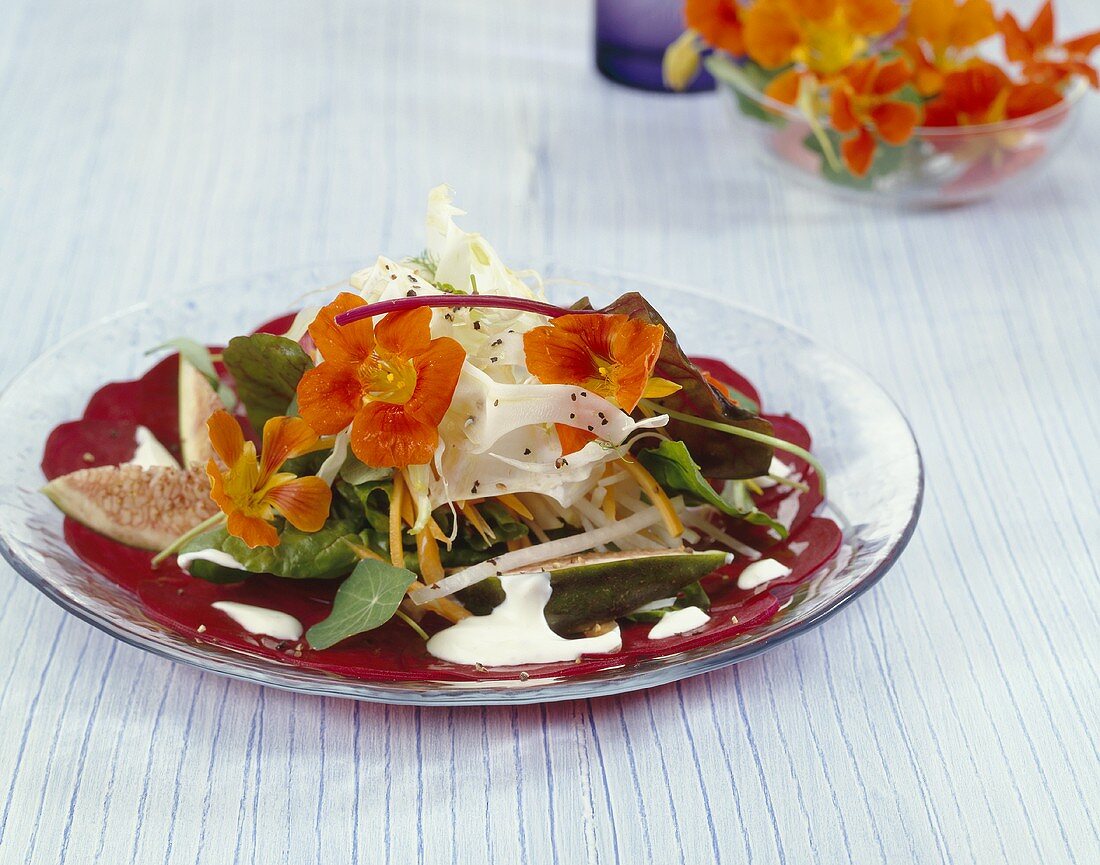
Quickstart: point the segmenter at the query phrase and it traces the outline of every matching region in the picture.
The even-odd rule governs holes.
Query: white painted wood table
[[[816,631],[733,669],[623,698],[498,710],[422,710],[314,699],[228,681],[128,649],[62,611],[0,566],[0,863],[144,863],[577,863],[1091,863],[1100,862],[1100,581],[1096,570],[1100,338],[1100,106],[1089,104],[1074,142],[1042,178],[987,205],[938,213],[900,213],[841,204],[768,177],[738,151],[717,98],[661,98],[614,88],[590,67],[590,8],[584,2],[280,2],[7,0],[0,38],[0,381],[80,325],[142,299],[164,297],[219,277],[417,247],[425,190],[442,179],[454,185],[476,224],[514,260],[530,254],[684,280],[784,317],[850,356],[890,389],[912,420],[927,462],[928,490],[923,520],[901,563],[879,586]],[[1061,0],[1068,32],[1099,22],[1093,2]]]

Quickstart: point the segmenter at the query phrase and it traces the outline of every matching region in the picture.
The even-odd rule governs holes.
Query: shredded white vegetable
[[[601,545],[609,544],[630,536],[660,521],[662,517],[658,508],[652,507],[608,526],[510,552],[465,569],[447,577],[434,584],[414,590],[409,596],[414,602],[421,605],[442,597],[449,596],[482,580],[500,573],[509,572],[582,553]]]

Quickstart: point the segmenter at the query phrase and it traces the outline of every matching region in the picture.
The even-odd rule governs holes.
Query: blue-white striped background
[[[610,87],[590,70],[590,8],[586,2],[444,2],[7,0],[0,36],[0,381],[80,324],[127,305],[230,275],[417,247],[425,190],[444,179],[454,185],[471,218],[506,254],[616,267],[690,282],[785,317],[850,356],[886,385],[910,415],[926,457],[929,485],[922,525],[899,567],[868,595],[816,631],[740,667],[646,693],[583,703],[496,710],[418,710],[319,700],[241,685],[145,656],[72,619],[0,566],[0,863],[627,862],[1091,863],[1100,861],[1100,581],[1096,570],[1100,341],[1100,108],[1089,103],[1075,141],[1042,178],[987,205],[939,213],[899,213],[840,204],[765,176],[729,136],[724,107],[714,98],[658,98]],[[1061,0],[1066,33],[1100,23],[1091,0]]]

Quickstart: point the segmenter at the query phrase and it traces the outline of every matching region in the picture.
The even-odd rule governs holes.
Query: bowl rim
[[[916,126],[913,131],[913,138],[945,138],[976,137],[1014,131],[1039,125],[1049,120],[1068,114],[1077,104],[1090,87],[1081,75],[1073,75],[1061,101],[1041,111],[1021,117],[988,123],[952,127]],[[790,121],[807,122],[807,116],[796,107],[772,98],[743,79],[716,75],[719,80],[773,113],[779,114]],[[706,60],[716,56],[739,68],[745,58],[737,58],[716,49]],[[828,125],[827,115],[821,119]],[[707,62],[708,70],[713,72]]]
[[[822,624],[879,582],[896,563],[915,532],[924,501],[925,465],[911,422],[894,399],[879,382],[843,354],[814,340],[806,331],[747,304],[723,298],[720,303],[780,327],[859,374],[890,404],[905,427],[915,460],[915,482],[911,509],[904,525],[879,562],[858,582],[847,586],[823,606],[801,619],[792,620],[755,642],[732,648],[726,641],[676,655],[648,660],[650,667],[622,675],[622,668],[614,668],[576,679],[533,679],[521,686],[509,681],[378,681],[358,680],[307,668],[285,667],[267,658],[226,650],[230,658],[235,654],[255,665],[229,663],[209,654],[192,654],[87,607],[51,580],[18,552],[0,523],[0,554],[23,578],[66,611],[120,641],[163,658],[232,679],[315,696],[328,696],[391,704],[451,706],[521,705],[609,696],[665,685],[752,659]],[[683,292],[709,302],[717,298],[694,285],[609,267],[567,264],[544,255],[525,258],[549,283],[607,278],[627,280]],[[181,303],[201,297],[237,282],[334,272],[339,266],[349,274],[361,266],[361,261],[332,260],[230,276],[202,283],[172,300]],[[133,303],[75,329],[18,371],[0,390],[0,405],[25,376],[48,362],[72,343],[102,327],[155,306],[154,299]],[[297,680],[293,673],[311,675],[308,681]]]

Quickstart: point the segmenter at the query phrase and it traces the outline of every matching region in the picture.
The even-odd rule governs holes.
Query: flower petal
[[[559,423],[555,425],[561,447],[562,456],[568,456],[580,450],[589,443],[598,438],[594,433]]]
[[[368,403],[356,416],[352,424],[350,441],[352,449],[356,456],[367,465],[380,468],[389,467],[401,468],[430,463],[439,440],[436,426],[425,423],[411,416],[404,405],[378,402]]]
[[[1040,84],[1024,84],[1014,86],[1008,96],[1005,108],[1007,118],[1012,119],[1029,115],[1045,110],[1062,101],[1062,95],[1058,90],[1048,85]]]
[[[901,20],[902,6],[894,0],[842,0],[841,4],[845,11],[848,24],[857,33],[867,35],[881,34],[894,29]]]
[[[875,96],[887,96],[902,88],[912,78],[912,70],[910,65],[904,57],[899,57],[879,67],[870,90]]]
[[[298,385],[297,394],[299,411],[308,424],[319,434],[328,435],[338,433],[349,425],[362,404],[363,386],[356,373],[355,367],[331,361],[325,361],[318,366],[305,372]]]
[[[593,354],[579,335],[551,324],[534,328],[523,335],[525,361],[529,372],[544,384],[578,384],[598,375],[597,364]]]
[[[745,49],[749,56],[763,67],[773,69],[786,65],[790,61],[792,51],[802,43],[802,34],[783,0],[758,0],[743,12],[743,36]]]
[[[888,143],[896,146],[902,144],[910,138],[919,118],[919,112],[916,106],[905,102],[892,101],[880,103],[871,110],[871,118],[880,136]]]
[[[273,547],[279,545],[279,537],[274,527],[259,517],[248,516],[240,512],[234,512],[229,515],[226,526],[228,533],[243,540],[251,548],[262,546],[269,546]]]
[[[1027,31],[1027,37],[1033,48],[1039,48],[1051,45],[1054,41],[1054,17],[1053,0],[1048,0],[1037,13],[1035,18]]]
[[[687,0],[684,11],[685,21],[688,29],[693,30],[710,46],[738,57],[745,52],[738,6],[735,0]]]
[[[861,128],[857,135],[842,142],[841,150],[844,161],[850,172],[857,177],[862,177],[866,175],[872,165],[876,144],[874,138],[867,129]]]
[[[332,496],[331,489],[321,478],[311,476],[298,478],[278,485],[268,491],[266,498],[291,524],[302,531],[311,532],[317,531],[323,526],[329,515]]]
[[[264,426],[262,440],[260,486],[264,484],[273,472],[278,470],[287,459],[302,455],[316,449],[318,445],[318,435],[304,419],[297,417],[280,416],[269,419]]]
[[[854,113],[849,92],[845,87],[838,85],[832,89],[830,97],[830,121],[832,125],[838,132],[845,133],[851,132],[861,127],[861,123]]]
[[[662,348],[665,330],[663,326],[628,318],[617,323],[612,333],[611,358],[615,363],[613,371],[613,381],[615,385],[615,400],[624,411],[629,412],[636,406],[646,387]]]
[[[430,341],[426,350],[412,359],[417,379],[412,395],[405,405],[407,412],[420,421],[433,427],[438,427],[451,403],[466,355],[461,345],[455,340],[448,337],[441,337]]]
[[[215,460],[210,459],[207,464],[206,469],[211,488],[210,497],[218,506],[223,513],[229,513],[236,507],[226,492],[222,473]]]
[[[364,305],[364,298],[349,292],[342,292],[330,303],[321,309],[308,330],[325,360],[348,364],[360,362],[372,354],[374,343],[374,329],[371,319],[363,319],[345,326],[336,325],[335,319],[337,315]]]
[[[244,447],[244,438],[242,430],[237,420],[225,410],[218,410],[208,418],[207,425],[211,446],[227,466],[232,468],[242,455]]]
[[[949,46],[955,48],[964,48],[974,45],[997,33],[997,22],[990,0],[967,0],[955,10],[947,36]]]
[[[794,105],[797,101],[801,85],[802,77],[801,73],[795,69],[789,69],[772,79],[766,86],[764,90],[765,95],[775,100],[788,105]]]
[[[432,310],[425,306],[406,311],[390,313],[381,320],[374,331],[379,346],[404,359],[409,359],[427,350],[431,337],[430,329]]]

